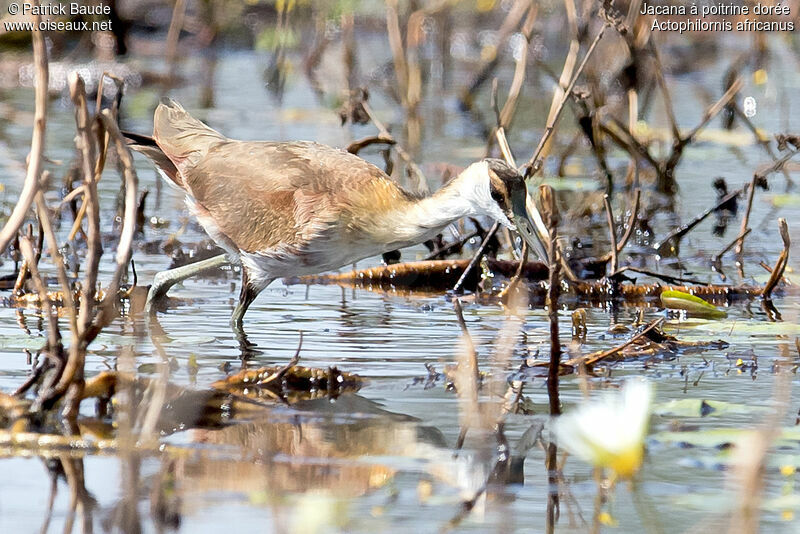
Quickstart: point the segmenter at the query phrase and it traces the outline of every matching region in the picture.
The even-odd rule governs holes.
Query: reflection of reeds
[[[728,532],[747,534],[760,532],[761,505],[764,498],[766,465],[771,449],[780,435],[782,426],[791,404],[792,383],[796,374],[792,370],[800,351],[800,343],[796,337],[793,347],[788,343],[779,343],[779,355],[776,361],[772,400],[772,411],[757,425],[756,429],[737,442],[731,455],[732,468],[727,479],[727,487],[734,497],[728,524]],[[782,237],[786,231],[786,222],[781,218],[780,226]],[[791,310],[792,317],[783,319],[789,321],[797,321],[797,311]],[[787,246],[786,251],[788,255],[788,234],[784,242]],[[724,517],[720,517],[720,522],[724,522]],[[773,274],[779,269],[777,265]]]
[[[459,400],[459,420],[461,429],[455,446],[456,452],[462,448],[466,440],[468,431],[478,434],[480,442],[477,452],[477,459],[490,466],[487,478],[476,490],[467,493],[457,512],[444,528],[448,530],[457,526],[485,496],[491,485],[501,486],[516,481],[519,476],[511,465],[516,461],[518,468],[537,437],[530,444],[526,434],[521,438],[517,448],[518,458],[513,458],[504,430],[505,422],[508,415],[517,411],[517,405],[522,396],[522,382],[508,382],[509,365],[523,325],[527,296],[524,290],[510,292],[508,304],[508,316],[495,342],[489,364],[491,371],[487,381],[483,380],[479,365],[477,348],[473,341],[463,317],[463,312],[459,299],[454,299],[453,303],[462,333],[458,351],[458,361],[453,380]],[[541,428],[530,427],[538,437]]]

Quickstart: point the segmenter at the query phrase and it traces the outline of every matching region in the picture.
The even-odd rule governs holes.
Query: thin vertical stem
[[[32,34],[35,67],[36,71],[34,125],[29,158],[24,185],[19,199],[5,225],[0,232],[0,252],[4,251],[22,225],[29,208],[33,202],[39,186],[39,179],[41,171],[45,139],[49,76],[47,52],[43,34],[38,28],[41,16],[36,14],[34,20],[34,30]],[[39,8],[39,1],[35,0],[35,7]]]

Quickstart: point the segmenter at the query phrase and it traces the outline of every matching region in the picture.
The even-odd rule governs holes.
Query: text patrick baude
[[[73,2],[68,5],[58,3],[37,5],[31,2],[24,2],[20,4],[21,9],[21,14],[37,15],[44,16],[64,16],[87,15],[111,15],[111,6],[101,3],[94,5],[87,5],[77,2]]]

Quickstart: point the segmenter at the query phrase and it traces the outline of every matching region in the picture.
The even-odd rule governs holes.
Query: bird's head
[[[517,230],[521,236],[542,259],[546,258],[545,248],[540,237],[541,232],[546,230],[535,207],[527,205],[527,189],[525,181],[519,171],[499,159],[487,158],[471,165],[466,172],[471,178],[472,184],[471,190],[472,202],[479,211],[509,228]]]

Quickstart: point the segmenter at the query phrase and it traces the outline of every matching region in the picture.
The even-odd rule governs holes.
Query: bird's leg
[[[235,331],[239,332],[243,330],[242,326],[243,322],[243,318],[250,305],[259,293],[256,289],[253,288],[249,282],[247,268],[242,265],[242,281],[240,290],[239,301],[231,317],[231,324]]]
[[[149,289],[147,297],[145,310],[150,311],[154,302],[164,297],[172,286],[202,272],[221,267],[229,263],[224,253],[201,261],[157,273],[154,277],[153,282]]]
[[[245,362],[258,355],[263,354],[263,351],[259,349],[257,345],[249,340],[244,330],[240,327],[239,329],[234,328],[234,333],[239,344],[240,353],[240,357],[243,363],[242,369],[246,369],[246,365]]]

